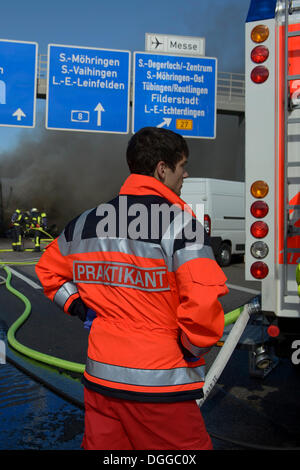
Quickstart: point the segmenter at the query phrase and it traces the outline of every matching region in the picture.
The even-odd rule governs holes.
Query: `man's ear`
[[[166,166],[164,161],[159,161],[157,164],[156,168],[154,172],[154,177],[160,181],[162,181],[162,183],[165,179],[166,170]]]

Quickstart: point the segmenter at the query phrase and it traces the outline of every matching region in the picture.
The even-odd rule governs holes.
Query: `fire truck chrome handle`
[[[243,310],[229,333],[228,337],[208,372],[203,389],[204,395],[202,399],[197,400],[198,407],[201,407],[215,385],[231,356],[239,340],[245,329],[251,314],[258,313],[260,310],[260,306],[259,297],[256,297],[244,306]]]

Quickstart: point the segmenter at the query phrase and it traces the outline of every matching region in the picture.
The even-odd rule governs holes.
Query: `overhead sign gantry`
[[[204,38],[194,38],[170,36],[166,37],[172,50],[180,51],[180,53],[134,52],[134,71],[132,84],[130,80],[131,64],[131,55],[130,51],[55,44],[48,44],[48,58],[45,125],[46,129],[126,134],[129,132],[130,87],[132,86],[132,124],[131,129],[133,133],[144,126],[166,127],[187,137],[212,139],[216,137],[216,107],[217,59],[204,56]],[[35,127],[35,104],[37,80],[36,76],[37,54],[37,44],[5,40],[0,43],[0,125]],[[153,47],[153,35],[148,35],[148,47]]]

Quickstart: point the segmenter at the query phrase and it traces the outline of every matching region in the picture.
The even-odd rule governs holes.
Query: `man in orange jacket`
[[[85,429],[83,444],[84,449],[128,450],[137,449],[213,449],[196,399],[202,398],[205,375],[204,354],[222,337],[224,325],[224,313],[218,298],[228,292],[225,275],[216,262],[203,227],[191,210],[180,198],[183,179],[188,176],[185,168],[189,153],[185,138],[169,130],[151,127],[142,129],[130,139],[127,149],[127,160],[131,174],[124,183],[118,196],[108,203],[87,211],[69,223],[59,237],[49,245],[35,268],[47,296],[69,314],[78,316],[84,321],[91,310],[96,313],[90,331],[86,366],[83,378],[85,398]]]

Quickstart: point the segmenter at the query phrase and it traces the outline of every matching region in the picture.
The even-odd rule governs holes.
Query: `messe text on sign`
[[[0,126],[23,127],[35,127],[36,84],[36,75],[38,47],[37,43],[20,41],[0,40]]]
[[[146,52],[136,52],[134,59],[134,93],[133,116],[133,133],[145,126],[166,127],[187,137],[204,138],[215,138],[216,130],[216,84],[217,62],[215,58],[183,56],[159,54],[154,54]]]
[[[145,50],[148,51],[170,53],[176,53],[182,55],[190,55],[205,56],[205,39],[200,37],[183,36],[173,35],[166,35],[151,33],[145,33]]]
[[[49,45],[48,50],[48,88],[47,97],[46,128],[51,129],[86,131],[120,133],[128,133],[129,123],[129,103],[130,51],[124,51],[99,49],[73,46]]]

